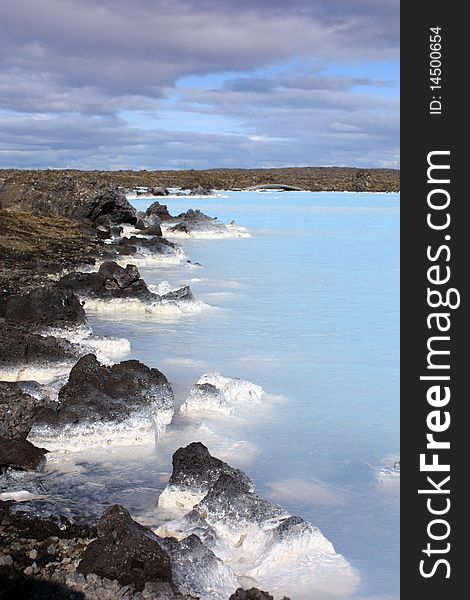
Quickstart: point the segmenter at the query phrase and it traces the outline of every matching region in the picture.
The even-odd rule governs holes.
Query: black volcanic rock
[[[169,255],[176,253],[178,246],[174,243],[162,237],[158,236],[148,238],[133,236],[121,238],[116,246],[119,253],[122,253],[121,247],[132,247],[150,254]]]
[[[115,579],[125,585],[130,584],[140,591],[149,583],[167,584],[165,591],[168,595],[161,596],[157,593],[156,598],[173,598],[172,593],[189,594],[184,598],[199,598],[202,593],[207,593],[207,576],[218,571],[223,583],[225,578],[232,582],[236,582],[233,572],[216,557],[213,552],[206,547],[196,535],[191,535],[180,541],[174,538],[163,538],[155,534],[150,530],[134,521],[123,506],[115,505],[105,510],[97,525],[98,538],[89,544],[78,566],[78,571],[85,575],[92,573],[111,579]],[[161,590],[163,586],[157,585],[154,589]]]
[[[7,299],[5,310],[5,319],[7,323],[27,325],[35,330],[46,327],[75,327],[86,323],[86,318],[83,308],[78,299],[71,290],[63,290],[56,287],[48,287],[34,290],[27,294],[11,296]]]
[[[110,189],[91,198],[83,207],[81,216],[99,224],[112,225],[118,225],[121,223],[126,223],[135,224],[137,220],[136,215],[136,210],[131,206],[123,192],[115,189]]]
[[[126,509],[118,504],[107,508],[97,524],[98,538],[90,543],[85,551],[77,570],[84,575],[91,573],[113,580],[115,579],[124,585],[133,584],[137,590],[143,590],[146,582],[157,581],[172,583],[173,576],[170,558],[159,537],[148,529],[133,521]]]
[[[28,329],[3,323],[0,323],[0,339],[3,341],[0,345],[0,368],[7,369],[18,366],[48,365],[51,363],[68,361],[76,358],[80,356],[81,350],[77,345],[71,343],[64,339],[47,336],[31,333]]]
[[[234,480],[239,482],[243,489],[254,490],[254,485],[247,475],[240,470],[232,467],[219,459],[211,455],[206,446],[200,442],[193,442],[187,446],[180,448],[174,453],[172,461],[173,467],[173,471],[169,481],[169,485],[201,492],[206,493],[211,487],[223,474],[230,475]]]
[[[17,438],[25,438],[29,432],[36,416],[37,412],[48,404],[47,400],[38,399],[23,391],[17,382],[12,382],[0,381],[0,436],[12,439]]]
[[[149,217],[152,215],[156,215],[162,221],[170,220],[171,216],[166,205],[162,205],[159,201],[156,201],[150,205],[146,210],[146,216]]]
[[[85,444],[87,436],[95,435],[98,439],[92,438],[92,444],[105,440],[108,433],[115,432],[122,437],[126,432],[130,434],[135,431],[138,436],[158,435],[164,426],[170,422],[173,414],[173,391],[165,376],[158,369],[150,368],[136,360],[129,360],[109,366],[101,364],[93,354],[87,354],[80,359],[71,370],[67,384],[60,389],[57,411],[47,408],[39,412],[28,438],[48,447],[54,447],[60,435],[67,431],[67,436],[84,436],[83,440]]]
[[[129,264],[124,268],[119,265],[114,261],[105,261],[96,273],[85,273],[77,272],[68,274],[61,278],[58,285],[63,288],[72,290],[81,296],[108,299],[116,299],[121,298],[130,299],[135,298],[145,302],[154,302],[160,299],[158,295],[151,292],[148,288],[135,265]]]
[[[44,466],[46,450],[37,447],[25,439],[11,439],[0,437],[0,467],[11,467],[22,470],[39,470]]]
[[[162,236],[162,232],[161,227],[159,223],[154,222],[149,225],[143,232],[145,235],[154,236]]]

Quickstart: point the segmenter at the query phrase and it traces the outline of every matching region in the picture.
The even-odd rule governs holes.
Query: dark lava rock
[[[123,231],[123,227],[119,226],[112,226],[110,229],[110,233],[112,237],[119,237],[121,236]]]
[[[146,214],[148,218],[152,215],[156,215],[163,221],[170,220],[171,216],[166,205],[162,205],[157,200],[146,209]]]
[[[81,351],[80,347],[63,339],[31,333],[25,328],[17,327],[4,323],[0,323],[0,338],[2,342],[0,345],[0,368],[6,369],[17,366],[46,365],[52,362],[60,362],[72,360],[80,356]]]
[[[168,595],[162,596],[156,594],[156,598],[173,598],[172,594],[190,594],[184,598],[199,598],[202,593],[207,592],[206,576],[214,570],[235,580],[231,571],[201,541],[195,534],[191,535],[180,541],[173,538],[162,538],[133,520],[125,508],[115,504],[104,512],[97,525],[98,538],[89,544],[78,567],[78,571],[85,575],[92,573],[111,579],[115,579],[124,585],[131,584],[138,590],[143,590],[152,581],[155,585],[151,587],[157,591],[163,590]]]
[[[111,227],[107,225],[99,225],[96,230],[96,231],[98,238],[105,240],[107,239],[111,239],[112,237],[111,231]]]
[[[247,475],[240,470],[232,467],[219,459],[212,456],[206,447],[200,442],[193,442],[187,446],[180,448],[174,453],[172,461],[173,467],[173,471],[169,481],[169,485],[177,486],[185,489],[189,489],[206,493],[222,474],[229,475],[234,481],[238,481],[243,488],[249,491],[254,490],[254,484]]]
[[[45,409],[38,415],[31,433],[35,437],[44,435],[44,428],[48,433],[48,438],[56,428],[58,433],[67,425],[73,427],[85,424],[91,427],[106,423],[120,424],[137,413],[154,423],[160,411],[171,416],[173,411],[173,392],[165,376],[156,369],[152,369],[136,360],[129,360],[109,366],[101,365],[94,354],[87,354],[80,359],[71,370],[67,384],[59,392],[60,403],[57,410]]]
[[[160,296],[161,300],[182,301],[193,301],[194,297],[191,290],[189,286],[184,286],[178,289],[170,291]]]
[[[137,247],[132,245],[124,244],[119,243],[121,244],[120,245],[116,245],[115,249],[117,253],[118,254],[124,256],[131,256],[136,254],[137,252]]]
[[[124,268],[120,266],[114,261],[105,261],[100,267],[97,273],[82,273],[78,272],[65,275],[59,282],[59,286],[73,291],[81,296],[107,299],[120,298],[136,298],[144,302],[152,302],[157,301],[161,298],[149,290],[143,279],[141,279],[140,274],[136,266],[129,264]]]
[[[149,189],[149,193],[154,196],[168,196],[169,194],[169,190],[163,187],[153,187]]]
[[[136,224],[136,210],[128,201],[124,193],[116,189],[111,189],[97,195],[88,201],[83,208],[83,216],[99,224],[105,224],[110,225],[124,223]],[[103,217],[108,217],[108,221],[103,220]]]
[[[152,223],[142,232],[146,235],[153,236],[162,236],[162,232],[161,227],[159,223]]]
[[[176,244],[162,237],[158,236],[150,238],[146,238],[134,236],[129,237],[122,237],[117,245],[117,249],[122,255],[122,251],[118,248],[127,247],[134,247],[150,254],[165,254],[163,255],[175,254],[178,247]]]
[[[190,195],[194,196],[198,196],[211,195],[213,191],[209,188],[205,188],[200,185],[196,187],[191,189],[190,191]]]
[[[137,217],[134,225],[135,229],[141,230],[145,230],[147,226],[147,225],[143,219],[139,217]]]
[[[246,590],[242,588],[238,588],[235,593],[230,596],[229,600],[274,600],[272,595],[267,592],[259,590],[258,588],[251,588]],[[284,596],[283,600],[291,600]]]
[[[285,510],[269,501],[257,496],[246,482],[238,476],[235,477],[226,473],[222,473],[210,488],[207,494],[188,516],[190,520],[204,519],[206,514],[217,520],[240,522],[244,520],[255,523],[262,523],[267,520],[280,519],[288,515]]]
[[[39,470],[44,466],[46,450],[35,446],[30,442],[25,439],[8,439],[0,436],[0,466],[5,466],[23,470]]]
[[[126,509],[119,505],[114,505],[105,510],[97,525],[98,538],[89,544],[78,567],[78,571],[85,575],[92,573],[113,580],[115,579],[124,585],[133,584],[136,589],[143,590],[146,582],[157,581],[172,583],[172,568],[170,558],[159,537],[150,530],[133,521]]]
[[[17,382],[12,382],[0,381],[0,436],[12,439],[17,438],[25,438],[28,434],[31,428],[38,410],[47,406],[50,402],[38,399],[23,391]]]
[[[16,323],[38,329],[46,327],[57,327],[78,326],[86,323],[86,317],[82,306],[77,297],[69,290],[65,290],[54,287],[36,289],[27,294],[12,296],[6,302],[5,317],[6,323]]]
[[[174,218],[179,221],[190,222],[208,222],[215,221],[216,219],[205,214],[198,209],[190,209]]]

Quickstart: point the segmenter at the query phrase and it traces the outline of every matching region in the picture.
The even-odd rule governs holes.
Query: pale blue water
[[[173,215],[192,207],[228,222],[234,219],[251,230],[252,239],[182,241],[187,258],[201,263],[202,267],[171,266],[140,269],[148,284],[166,280],[175,285],[189,282],[196,297],[220,309],[163,321],[152,316],[122,315],[105,318],[104,314],[90,315],[95,333],[127,337],[132,343],[131,356],[163,371],[173,384],[179,402],[202,373],[215,369],[228,376],[245,378],[262,386],[269,393],[284,396],[284,402],[275,405],[260,418],[254,417],[248,424],[220,425],[226,439],[247,441],[252,451],[236,453],[230,463],[242,466],[256,482],[257,491],[316,524],[359,572],[362,583],[354,598],[398,598],[399,506],[398,486],[378,484],[374,469],[399,451],[399,196],[395,194],[293,193],[231,193],[222,198],[164,200]],[[137,512],[155,501],[155,473],[150,473],[149,462],[139,460],[133,465],[127,490],[117,489],[111,500],[124,502]],[[185,422],[175,423],[173,449],[191,440],[184,438]],[[142,198],[131,202],[143,211],[153,200]],[[170,449],[161,460],[163,470],[169,471]]]

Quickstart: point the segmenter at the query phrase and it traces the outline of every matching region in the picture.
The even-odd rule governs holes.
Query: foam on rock
[[[205,545],[235,573],[239,580],[270,590],[277,599],[290,592],[295,594],[295,598],[307,599],[312,597],[331,598],[340,597],[355,590],[359,578],[344,557],[336,553],[334,547],[317,528],[299,517],[292,516],[281,507],[256,495],[251,487],[242,478],[223,471],[211,485],[206,495],[182,518],[165,524],[155,530],[158,535],[184,539],[189,535],[197,535]],[[169,488],[173,485],[171,478]]]
[[[165,376],[156,369],[151,369],[136,360],[125,361],[111,366],[102,365],[92,353],[81,358],[71,370],[67,384],[60,390],[57,410],[45,409],[38,416],[29,435],[30,440],[50,450],[78,450],[88,446],[123,446],[139,444],[154,443],[165,431],[173,416],[173,392]]]
[[[222,414],[232,414],[237,406],[247,405],[249,406],[254,403],[258,403],[265,394],[263,387],[242,379],[225,377],[216,372],[203,374],[192,388],[188,397],[180,408],[181,412],[187,413],[196,412],[214,412]]]
[[[243,472],[212,456],[206,447],[201,442],[194,442],[183,448],[179,448],[174,454],[172,459],[173,471],[167,486],[158,499],[158,507],[165,509],[177,508],[189,510],[203,498],[212,486],[222,474],[228,474],[242,482],[249,489],[254,489],[254,484]]]

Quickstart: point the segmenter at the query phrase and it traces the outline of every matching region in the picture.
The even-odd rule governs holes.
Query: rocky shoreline
[[[51,181],[55,179],[59,182],[64,178],[69,178],[69,183],[59,183],[63,193],[70,193],[71,182],[81,182],[79,186],[104,189],[115,186],[124,189],[135,189],[141,186],[158,190],[164,188],[177,188],[192,189],[196,193],[201,190],[214,189],[220,190],[243,189],[261,185],[287,185],[307,191],[343,191],[398,192],[400,188],[400,171],[392,169],[370,169],[339,167],[302,167],[297,168],[247,169],[174,170],[168,171],[93,171],[63,170],[35,171],[8,169],[0,170],[0,177],[7,185],[22,186],[25,194],[33,186],[39,191],[44,185],[43,180]]]
[[[173,389],[163,373],[134,360],[114,361],[101,350],[102,341],[93,335],[86,316],[87,304],[99,302],[120,307],[129,302],[149,312],[168,307],[180,310],[198,304],[189,287],[157,292],[147,286],[134,262],[140,259],[186,261],[180,246],[163,236],[248,235],[241,227],[228,226],[195,210],[173,217],[158,200],[141,215],[129,204],[122,190],[105,179],[85,180],[81,175],[41,173],[33,183],[28,172],[15,172],[0,185],[1,227],[0,237],[0,424],[0,468],[4,477],[16,470],[41,471],[50,452],[71,451],[97,445],[120,446],[157,442],[173,419]],[[0,584],[3,598],[94,598],[176,599],[269,600],[272,596],[247,583],[239,587],[240,574],[245,582],[276,581],[276,559],[287,552],[290,557],[285,568],[293,572],[313,554],[345,571],[349,565],[315,527],[255,494],[254,485],[247,475],[212,456],[198,440],[174,453],[172,476],[158,503],[166,509],[177,509],[172,519],[153,531],[135,522],[123,505],[108,506],[97,523],[71,522],[58,512],[45,519],[22,509],[19,501],[29,499],[23,492],[0,493]],[[181,410],[198,410],[202,403],[230,415],[236,395],[241,390],[253,402],[263,393],[260,386],[211,375],[197,382]],[[255,566],[243,567],[243,552],[257,552]],[[112,340],[118,352],[126,353],[125,340]]]

